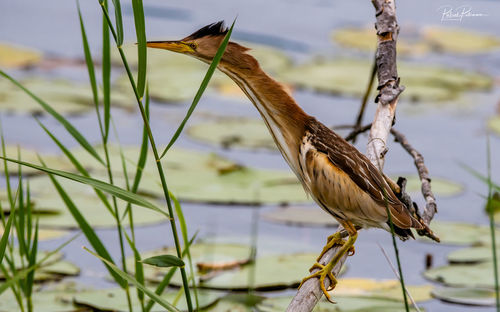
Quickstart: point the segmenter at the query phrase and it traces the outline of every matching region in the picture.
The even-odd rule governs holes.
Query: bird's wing
[[[347,174],[352,181],[364,192],[367,194],[385,211],[386,204],[389,206],[393,222],[396,226],[404,229],[413,228],[421,229],[422,225],[417,220],[413,218],[405,206],[396,196],[377,168],[361,153],[357,149],[331,130],[322,124],[314,120],[311,124],[308,130],[311,134],[309,138],[310,143],[317,151],[326,155],[334,167]]]

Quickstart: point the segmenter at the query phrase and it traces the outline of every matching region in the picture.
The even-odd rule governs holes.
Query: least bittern
[[[395,234],[404,240],[413,236],[411,229],[422,229],[426,226],[414,217],[391,189],[384,175],[358,150],[333,131],[302,110],[283,86],[265,73],[260,67],[256,59],[249,54],[249,49],[233,42],[229,42],[218,68],[235,82],[257,108],[281,153],[306,190],[319,206],[335,218],[347,231],[349,238],[345,242],[339,233],[330,236],[319,258],[334,245],[343,246],[332,261],[325,266],[317,263],[312,267],[321,269],[307,278],[318,277],[323,291],[329,300],[330,297],[324,285],[325,277],[331,278],[331,289],[335,286],[336,280],[331,271],[340,258],[351,250],[357,237],[357,229],[375,227],[390,231],[388,211],[390,212]],[[168,50],[188,55],[207,63],[211,63],[227,31],[222,21],[207,26],[178,41],[155,41],[146,43],[148,47]]]

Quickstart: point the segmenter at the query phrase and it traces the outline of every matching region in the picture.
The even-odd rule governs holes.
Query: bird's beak
[[[182,53],[190,52],[194,52],[193,48],[189,46],[189,45],[182,41],[150,41],[146,43],[146,46],[152,48],[163,49],[175,52]]]

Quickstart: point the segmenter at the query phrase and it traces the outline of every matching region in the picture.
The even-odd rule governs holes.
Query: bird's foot
[[[331,235],[327,238],[327,243],[320,254],[317,259],[317,262],[321,261],[320,260],[326,252],[330,249],[335,246],[342,246],[345,244],[345,240],[342,238],[341,234],[337,232]],[[354,250],[353,248],[352,254],[354,254]]]
[[[337,283],[337,280],[333,274],[332,270],[335,264],[331,262],[326,265],[323,265],[317,262],[311,267],[310,272],[316,269],[320,269],[318,270],[302,280],[302,281],[298,288],[300,289],[303,284],[308,280],[312,278],[319,278],[320,285],[321,289],[328,301],[332,303],[337,303],[332,300],[328,292],[334,289]],[[325,280],[327,276],[330,280],[330,284],[328,288],[325,287]]]

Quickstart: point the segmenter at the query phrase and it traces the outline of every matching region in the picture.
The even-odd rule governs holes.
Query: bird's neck
[[[297,158],[299,145],[304,134],[306,124],[310,117],[301,109],[282,85],[270,77],[258,67],[251,70],[247,70],[243,73],[226,68],[220,69],[236,82],[258,110],[281,152],[291,167],[295,170],[298,164]]]

